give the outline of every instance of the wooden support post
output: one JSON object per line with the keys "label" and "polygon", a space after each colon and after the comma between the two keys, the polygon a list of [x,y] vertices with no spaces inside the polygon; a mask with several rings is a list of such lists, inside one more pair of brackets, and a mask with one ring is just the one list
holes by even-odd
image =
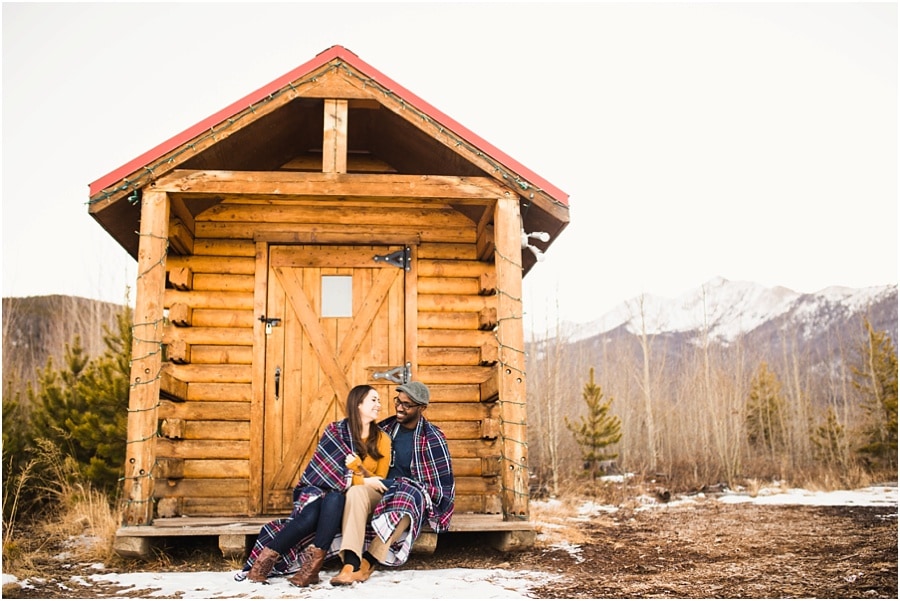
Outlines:
{"label": "wooden support post", "polygon": [[145,537],[117,536],[114,543],[114,550],[119,556],[129,558],[135,558],[139,559],[149,557],[151,553],[151,543],[149,538]]}
{"label": "wooden support post", "polygon": [[494,217],[495,265],[497,273],[498,308],[496,333],[499,347],[498,384],[503,462],[501,467],[502,508],[505,519],[529,519],[526,414],[525,355],[522,315],[522,275],[521,222],[518,198],[511,195],[497,200]]}
{"label": "wooden support post", "polygon": [[224,558],[231,559],[240,560],[246,555],[247,547],[247,535],[241,534],[223,534],[218,537],[220,550]]}
{"label": "wooden support post", "polygon": [[429,554],[433,554],[436,549],[438,538],[438,534],[431,532],[421,532],[414,542],[410,553]]}
{"label": "wooden support post", "polygon": [[126,507],[123,518],[124,525],[146,525],[152,521],[153,471],[162,361],[162,342],[164,326],[164,297],[165,293],[167,229],[169,218],[169,201],[166,193],[146,189],[142,198],[133,334],[132,358],[126,447],[125,490]]}
{"label": "wooden support post", "polygon": [[327,99],[323,102],[325,108],[323,142],[323,173],[347,173],[347,143],[348,121],[348,100],[339,100]]}

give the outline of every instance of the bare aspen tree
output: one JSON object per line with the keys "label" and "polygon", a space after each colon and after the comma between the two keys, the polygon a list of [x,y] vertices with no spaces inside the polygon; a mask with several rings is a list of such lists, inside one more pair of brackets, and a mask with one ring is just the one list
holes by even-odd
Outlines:
{"label": "bare aspen tree", "polygon": [[721,432],[716,426],[716,401],[712,392],[712,370],[710,358],[709,321],[709,310],[707,306],[706,286],[702,290],[702,298],[703,316],[700,347],[702,354],[702,398],[704,402],[705,413],[711,427],[699,429],[708,449],[717,453],[721,446]]}
{"label": "bare aspen tree", "polygon": [[639,320],[640,330],[639,338],[642,355],[642,369],[640,383],[643,399],[643,419],[646,435],[645,446],[647,453],[647,469],[652,473],[657,472],[658,450],[658,442],[653,403],[653,391],[651,379],[651,349],[654,337],[648,334],[647,319],[645,308],[645,295],[641,294],[637,300],[637,316]]}
{"label": "bare aspen tree", "polygon": [[743,434],[744,372],[743,340],[740,336],[728,347],[713,342],[711,332],[711,316],[718,314],[717,308],[709,305],[710,296],[705,285],[701,290],[701,323],[698,348],[699,362],[697,405],[698,419],[691,433],[694,439],[700,441],[694,444],[696,457],[705,464],[707,477],[723,478],[730,484],[734,482],[741,469],[744,446]]}
{"label": "bare aspen tree", "polygon": [[546,486],[544,475],[547,470],[546,464],[547,460],[546,436],[547,426],[544,422],[544,414],[541,410],[542,400],[546,394],[546,388],[545,384],[547,371],[546,350],[548,343],[547,339],[539,340],[533,328],[527,347],[526,364],[529,377],[529,384],[527,390],[527,397],[529,421],[528,428],[530,472],[542,489]]}
{"label": "bare aspen tree", "polygon": [[784,388],[788,404],[787,420],[788,446],[784,459],[790,469],[794,470],[809,462],[812,456],[811,441],[809,437],[811,425],[810,406],[803,382],[800,352],[797,347],[797,335],[796,331],[791,332],[791,337],[785,329],[782,333],[783,380],[786,384]]}
{"label": "bare aspen tree", "polygon": [[828,389],[827,404],[823,420],[814,432],[814,451],[828,466],[835,465],[843,472],[847,472],[851,463],[850,442],[849,432],[851,431],[853,404],[851,398],[852,393],[849,384],[850,377],[847,367],[847,354],[842,333],[838,331],[826,341],[828,347],[827,356],[837,356],[841,358],[833,368],[828,370]]}
{"label": "bare aspen tree", "polygon": [[559,494],[559,480],[562,467],[560,448],[560,428],[564,394],[562,387],[564,376],[563,363],[568,340],[558,316],[559,308],[557,303],[555,332],[552,336],[549,330],[544,332],[542,342],[535,341],[533,335],[529,357],[529,382],[528,395],[531,404],[529,410],[529,436],[536,444],[538,453],[530,455],[533,463],[538,456],[541,464],[532,463],[532,468],[537,468],[538,478],[542,486],[549,486],[549,492],[555,496]]}

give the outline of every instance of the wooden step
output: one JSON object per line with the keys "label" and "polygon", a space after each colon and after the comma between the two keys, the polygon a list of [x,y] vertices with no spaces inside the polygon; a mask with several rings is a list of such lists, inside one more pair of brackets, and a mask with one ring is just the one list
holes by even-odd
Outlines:
{"label": "wooden step", "polygon": [[[116,531],[115,552],[126,557],[145,557],[150,555],[153,537],[218,536],[220,549],[226,557],[241,557],[245,554],[249,536],[256,537],[264,524],[281,516],[256,516],[258,517],[236,519],[231,517],[195,517],[157,518],[150,526],[122,526]],[[487,543],[501,551],[507,551],[530,547],[534,544],[535,533],[534,524],[523,520],[505,521],[500,514],[455,514],[450,523],[450,532],[484,532]],[[414,545],[413,552],[430,553],[435,551],[438,536],[426,525]]]}

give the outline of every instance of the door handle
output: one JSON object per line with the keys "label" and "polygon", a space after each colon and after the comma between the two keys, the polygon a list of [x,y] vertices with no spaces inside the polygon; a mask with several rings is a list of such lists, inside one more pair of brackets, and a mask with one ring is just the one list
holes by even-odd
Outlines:
{"label": "door handle", "polygon": [[274,382],[274,386],[275,400],[279,400],[279,390],[280,386],[281,370],[280,366],[275,368]]}

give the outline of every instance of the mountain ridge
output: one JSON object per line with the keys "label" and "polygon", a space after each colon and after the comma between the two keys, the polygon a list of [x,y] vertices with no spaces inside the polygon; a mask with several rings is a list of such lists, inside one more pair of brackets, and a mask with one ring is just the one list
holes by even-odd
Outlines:
{"label": "mountain ridge", "polygon": [[[840,286],[830,286],[813,293],[797,292],[783,286],[768,287],[748,281],[731,281],[721,277],[715,277],[700,286],[674,298],[646,294],[626,300],[597,319],[579,323],[567,321],[561,324],[561,330],[568,341],[575,342],[623,328],[631,334],[640,334],[643,326],[649,335],[706,332],[710,338],[722,344],[729,344],[742,335],[752,332],[770,322],[781,321],[798,324],[828,328],[835,319],[846,319],[851,315],[865,312],[867,308],[887,302],[893,297],[896,306],[897,284],[859,288]],[[893,331],[896,340],[896,313],[895,309]]]}

